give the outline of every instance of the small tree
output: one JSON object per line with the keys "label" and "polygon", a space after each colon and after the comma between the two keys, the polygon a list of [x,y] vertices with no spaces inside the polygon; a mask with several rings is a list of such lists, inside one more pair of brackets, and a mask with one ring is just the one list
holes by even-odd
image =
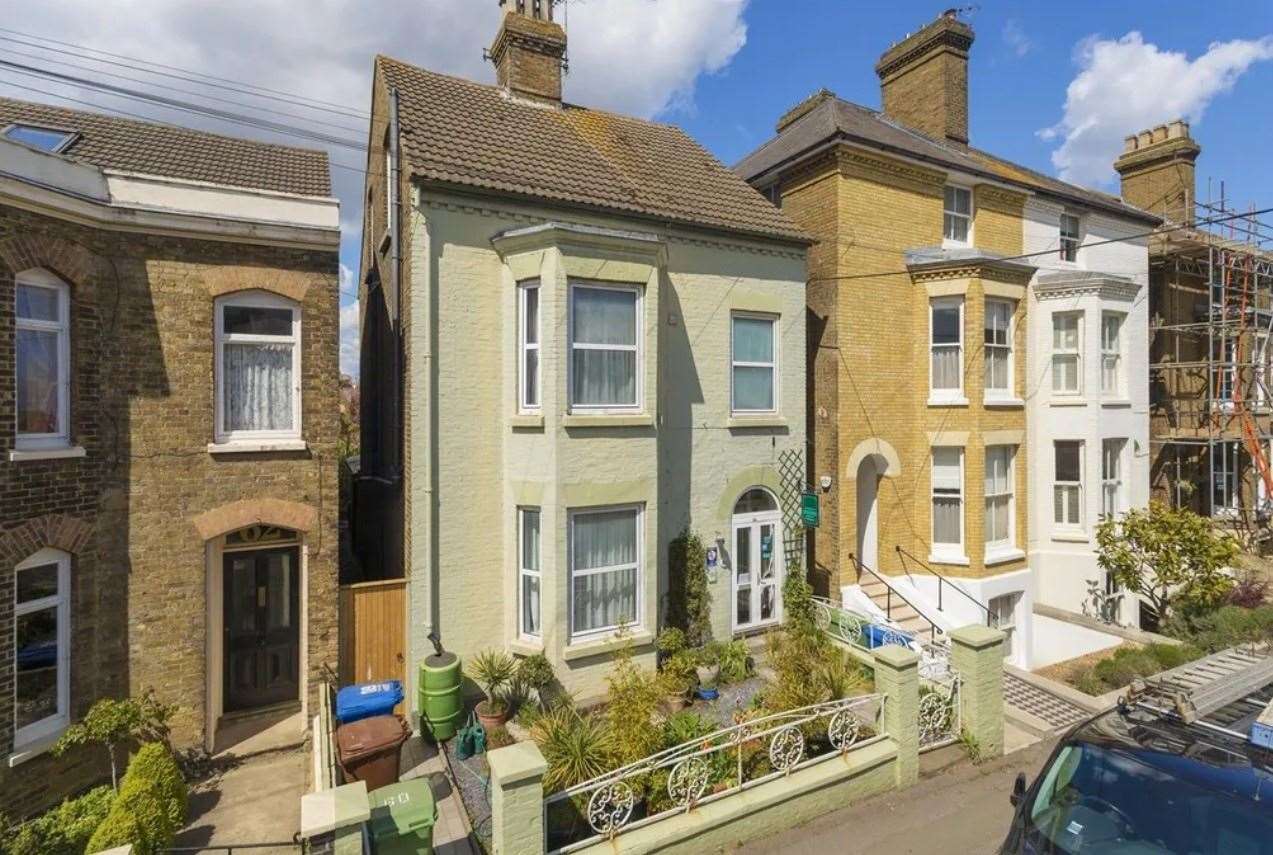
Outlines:
{"label": "small tree", "polygon": [[153,690],[148,690],[139,698],[115,699],[105,698],[95,702],[83,720],[69,727],[51,749],[56,757],[70,748],[93,744],[105,746],[110,762],[113,788],[118,792],[118,771],[116,749],[120,744],[138,741],[167,743],[169,732],[168,723],[176,708],[154,699]]}
{"label": "small tree", "polygon": [[690,647],[698,647],[710,640],[710,592],[707,577],[706,550],[699,535],[686,529],[670,543],[668,548],[669,568],[669,589],[667,595],[666,621],[668,625],[683,630]]}
{"label": "small tree", "polygon": [[1098,565],[1111,574],[1118,585],[1144,598],[1164,621],[1177,606],[1206,609],[1220,605],[1233,585],[1233,581],[1224,571],[1236,561],[1240,549],[1236,539],[1218,529],[1211,520],[1185,509],[1173,509],[1155,501],[1146,509],[1133,509],[1121,517],[1103,520],[1097,527]]}

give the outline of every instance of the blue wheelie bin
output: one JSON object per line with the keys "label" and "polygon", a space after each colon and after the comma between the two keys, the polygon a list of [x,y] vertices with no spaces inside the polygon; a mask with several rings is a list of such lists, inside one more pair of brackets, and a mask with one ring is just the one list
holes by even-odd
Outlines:
{"label": "blue wheelie bin", "polygon": [[403,701],[404,693],[401,681],[390,680],[381,682],[352,685],[341,689],[337,692],[335,713],[338,721],[343,724],[357,721],[375,716],[392,714],[394,707]]}

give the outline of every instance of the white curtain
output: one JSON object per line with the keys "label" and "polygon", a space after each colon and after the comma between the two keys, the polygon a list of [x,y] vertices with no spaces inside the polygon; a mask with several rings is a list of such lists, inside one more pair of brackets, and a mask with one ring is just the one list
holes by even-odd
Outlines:
{"label": "white curtain", "polygon": [[636,345],[637,341],[636,292],[631,290],[576,287],[573,292],[572,308],[573,344],[600,346],[589,348],[575,348],[573,354],[573,403],[606,406],[634,405],[636,401]]}
{"label": "white curtain", "polygon": [[992,447],[987,449],[984,485],[984,493],[986,498],[985,538],[987,542],[1005,541],[1010,539],[1008,528],[1010,499],[1012,488],[1010,482],[1011,449],[1004,447]]}
{"label": "white curtain", "polygon": [[541,633],[540,610],[540,513],[536,511],[522,511],[522,630],[524,634],[537,636]]}
{"label": "white curtain", "polygon": [[938,544],[961,544],[962,500],[962,485],[961,448],[934,448],[933,453],[932,480],[933,498],[933,543]]}
{"label": "white curtain", "polygon": [[[620,621],[637,621],[637,511],[614,511],[576,515],[572,525],[572,564],[573,632],[577,633],[617,626]],[[601,567],[618,568],[601,572],[582,574],[578,572]]]}
{"label": "white curtain", "polygon": [[258,344],[228,343],[224,345],[225,425],[226,431],[263,431],[289,430],[293,428],[293,344]]}

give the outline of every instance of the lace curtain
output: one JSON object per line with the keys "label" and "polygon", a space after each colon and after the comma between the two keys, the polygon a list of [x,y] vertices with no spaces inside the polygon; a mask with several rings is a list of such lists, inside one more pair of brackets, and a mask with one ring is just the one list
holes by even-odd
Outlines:
{"label": "lace curtain", "polygon": [[581,405],[608,406],[631,406],[636,404],[636,347],[637,325],[636,311],[637,295],[633,290],[575,287],[572,298],[573,352],[573,377],[572,402]]}
{"label": "lace curtain", "polygon": [[[625,510],[576,515],[572,524],[572,632],[578,633],[617,627],[621,622],[637,621],[637,511]],[[611,569],[588,573],[583,571],[602,567]]]}
{"label": "lace curtain", "polygon": [[293,429],[293,344],[258,344],[226,343],[224,347],[224,428],[228,431],[284,431]]}

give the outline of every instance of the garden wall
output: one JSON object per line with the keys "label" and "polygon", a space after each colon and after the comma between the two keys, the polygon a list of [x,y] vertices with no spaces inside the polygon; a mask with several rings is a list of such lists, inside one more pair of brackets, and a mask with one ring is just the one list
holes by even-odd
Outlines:
{"label": "garden wall", "polygon": [[1035,612],[1034,617],[1034,637],[1031,664],[1033,668],[1042,668],[1063,661],[1119,646],[1124,640],[1118,636]]}

